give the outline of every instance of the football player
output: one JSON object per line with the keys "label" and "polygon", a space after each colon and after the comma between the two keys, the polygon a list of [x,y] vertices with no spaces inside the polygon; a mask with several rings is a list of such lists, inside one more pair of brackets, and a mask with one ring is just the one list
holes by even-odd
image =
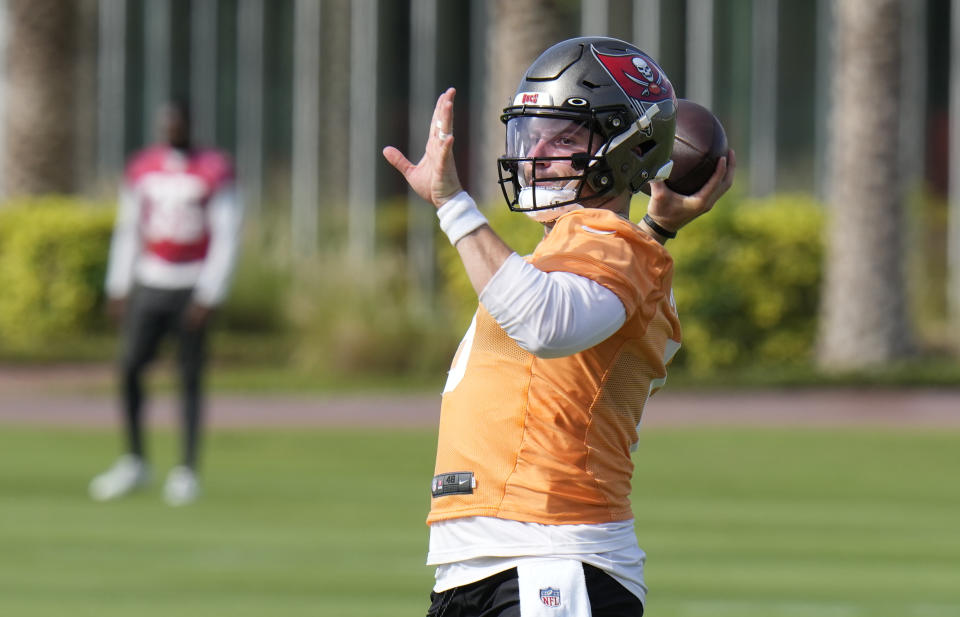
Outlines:
{"label": "football player", "polygon": [[[506,153],[499,159],[500,183],[509,207],[543,223],[546,235],[529,257],[518,256],[492,229],[459,182],[452,153],[453,88],[443,93],[436,104],[425,154],[416,165],[391,146],[383,154],[419,195],[436,206],[440,224],[457,250],[479,299],[479,307],[455,355],[443,394],[431,510],[428,564],[437,566],[429,616],[642,616],[645,556],[636,539],[629,497],[633,467],[631,457],[645,400],[665,382],[666,368],[681,342],[680,327],[671,290],[673,263],[663,244],[683,226],[710,209],[732,183],[736,163],[732,152],[720,160],[709,182],[691,197],[673,193],[660,181],[668,177],[678,103],[669,79],[653,60],[633,45],[609,37],[568,39],[549,48],[529,67],[502,119],[506,126]],[[643,223],[629,221],[631,196],[649,183],[652,194]]]}
{"label": "football player", "polygon": [[89,487],[91,497],[99,502],[118,498],[146,484],[151,479],[142,437],[143,372],[155,355],[163,337],[176,333],[179,345],[178,356],[182,395],[182,452],[180,464],[168,473],[164,487],[164,499],[173,506],[191,503],[200,493],[196,474],[201,423],[201,379],[204,366],[207,325],[212,311],[225,298],[239,246],[242,208],[236,194],[233,167],[227,156],[218,150],[194,148],[190,141],[189,113],[184,103],[167,103],[158,114],[161,143],[134,154],[127,166],[111,245],[106,284],[108,307],[113,317],[123,320],[123,349],[121,361],[121,382],[127,452],[107,471],[94,478]]}

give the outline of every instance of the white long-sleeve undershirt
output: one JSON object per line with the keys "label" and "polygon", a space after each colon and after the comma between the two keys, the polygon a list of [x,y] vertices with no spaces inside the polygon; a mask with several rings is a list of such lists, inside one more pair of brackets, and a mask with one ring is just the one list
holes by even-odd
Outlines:
{"label": "white long-sleeve undershirt", "polygon": [[243,203],[237,196],[236,187],[231,185],[218,191],[208,204],[211,233],[211,238],[207,256],[197,279],[194,290],[194,300],[205,306],[217,306],[225,299],[236,263],[239,250],[243,213]]}
{"label": "white long-sleeve undershirt", "polygon": [[131,187],[123,186],[120,192],[118,212],[112,235],[105,287],[107,295],[112,298],[121,298],[126,297],[133,285],[135,274],[135,267],[142,243],[137,229],[139,221],[139,204]]}
{"label": "white long-sleeve undershirt", "polygon": [[598,344],[616,332],[625,323],[626,313],[622,302],[613,292],[593,280],[568,272],[542,272],[514,252],[501,266],[481,292],[480,301],[493,318],[520,347],[541,358],[556,358],[574,354]]}

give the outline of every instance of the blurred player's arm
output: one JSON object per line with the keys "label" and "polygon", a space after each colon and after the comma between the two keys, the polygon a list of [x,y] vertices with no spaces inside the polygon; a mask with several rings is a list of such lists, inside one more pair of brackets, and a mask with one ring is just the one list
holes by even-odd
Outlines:
{"label": "blurred player's arm", "polygon": [[211,237],[207,255],[193,294],[193,305],[190,309],[196,318],[205,319],[210,311],[221,303],[226,296],[235,267],[240,246],[243,217],[243,204],[239,198],[234,183],[229,183],[218,190],[210,200],[207,211]]}
{"label": "blurred player's arm", "polygon": [[134,270],[141,243],[138,227],[140,205],[135,189],[127,184],[120,190],[117,215],[112,234],[105,286],[108,303],[107,308],[112,317],[119,318],[123,315],[125,301],[133,285]]}

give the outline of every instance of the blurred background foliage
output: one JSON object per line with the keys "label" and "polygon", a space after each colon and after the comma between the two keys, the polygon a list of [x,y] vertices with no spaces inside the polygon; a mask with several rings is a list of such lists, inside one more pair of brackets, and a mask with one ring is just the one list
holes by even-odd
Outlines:
{"label": "blurred background foliage", "polygon": [[695,353],[681,353],[676,361],[696,374],[749,365],[802,365],[810,362],[815,338],[823,246],[822,229],[823,222],[822,207],[808,196],[796,194],[779,196],[759,201],[735,200],[720,205],[669,243],[668,247],[675,260],[674,291],[681,318],[685,348],[696,349]]}
{"label": "blurred background foliage", "polygon": [[[954,268],[960,200],[948,200],[956,166],[950,151],[951,83],[960,77],[949,57],[951,0],[834,0],[811,3],[723,0],[673,2],[658,0],[399,1],[299,0],[208,2],[196,0],[6,0],[1,14],[6,50],[0,176],[0,362],[111,360],[117,334],[103,317],[101,287],[115,193],[125,158],[152,139],[156,106],[174,96],[193,105],[195,141],[221,147],[234,157],[247,214],[244,245],[229,301],[218,314],[213,349],[216,363],[272,372],[279,385],[291,374],[328,382],[358,375],[385,382],[442,375],[477,302],[456,255],[437,228],[433,215],[379,153],[389,143],[416,157],[436,94],[448,84],[457,88],[456,156],[463,185],[485,208],[495,230],[522,254],[532,250],[541,233],[538,225],[505,209],[495,188],[494,160],[503,148],[499,115],[527,64],[550,44],[565,37],[601,33],[638,42],[662,64],[679,96],[706,104],[721,120],[739,161],[735,189],[713,213],[690,226],[669,247],[677,263],[675,286],[685,337],[671,377],[688,375],[692,384],[731,383],[730,374],[776,374],[775,381],[827,382],[906,370],[894,383],[959,383],[960,270]],[[856,63],[844,44],[879,62]]]}
{"label": "blurred background foliage", "polygon": [[4,350],[28,352],[61,345],[66,338],[74,338],[102,329],[101,308],[103,300],[102,288],[106,267],[106,253],[112,230],[113,210],[72,197],[49,196],[19,199],[0,208],[0,288],[6,291],[0,295],[0,345]]}
{"label": "blurred background foliage", "polygon": [[[457,342],[476,307],[476,297],[453,247],[437,232],[439,286],[434,306],[424,306],[409,290],[404,247],[407,209],[401,201],[383,206],[378,223],[378,251],[373,264],[357,264],[332,240],[328,249],[312,258],[292,259],[286,249],[286,221],[273,221],[267,228],[247,229],[231,295],[218,314],[213,352],[221,366],[262,367],[329,379],[386,376],[417,381],[444,374]],[[683,326],[684,344],[672,367],[672,373],[706,384],[739,373],[785,371],[785,375],[814,374],[813,359],[822,274],[824,207],[806,194],[785,194],[757,201],[732,194],[667,245],[676,262],[674,288]],[[111,360],[116,336],[103,315],[103,281],[114,207],[66,197],[50,196],[20,200],[0,209],[0,286],[18,292],[0,295],[0,360]],[[542,226],[499,205],[486,209],[492,226],[521,254],[530,253],[542,236]],[[914,277],[913,296],[928,296],[943,285],[936,272],[925,266],[943,246],[917,241],[920,252],[911,269],[923,275]],[[935,357],[938,325],[945,317],[933,309],[938,303],[923,301],[928,311],[917,313],[917,331],[931,333],[930,343],[921,343],[917,357]],[[920,214],[914,235],[922,239],[925,226],[936,226],[944,204],[921,198],[911,207]],[[922,370],[933,376],[955,375],[946,370]],[[642,204],[634,204],[634,220],[642,216]]]}

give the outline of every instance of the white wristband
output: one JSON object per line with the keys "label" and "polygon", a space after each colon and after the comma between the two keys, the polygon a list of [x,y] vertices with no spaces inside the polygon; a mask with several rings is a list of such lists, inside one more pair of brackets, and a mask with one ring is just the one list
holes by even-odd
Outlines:
{"label": "white wristband", "polygon": [[473,198],[465,191],[460,191],[437,210],[440,227],[448,237],[452,245],[456,245],[460,239],[488,222],[484,215],[479,211]]}

